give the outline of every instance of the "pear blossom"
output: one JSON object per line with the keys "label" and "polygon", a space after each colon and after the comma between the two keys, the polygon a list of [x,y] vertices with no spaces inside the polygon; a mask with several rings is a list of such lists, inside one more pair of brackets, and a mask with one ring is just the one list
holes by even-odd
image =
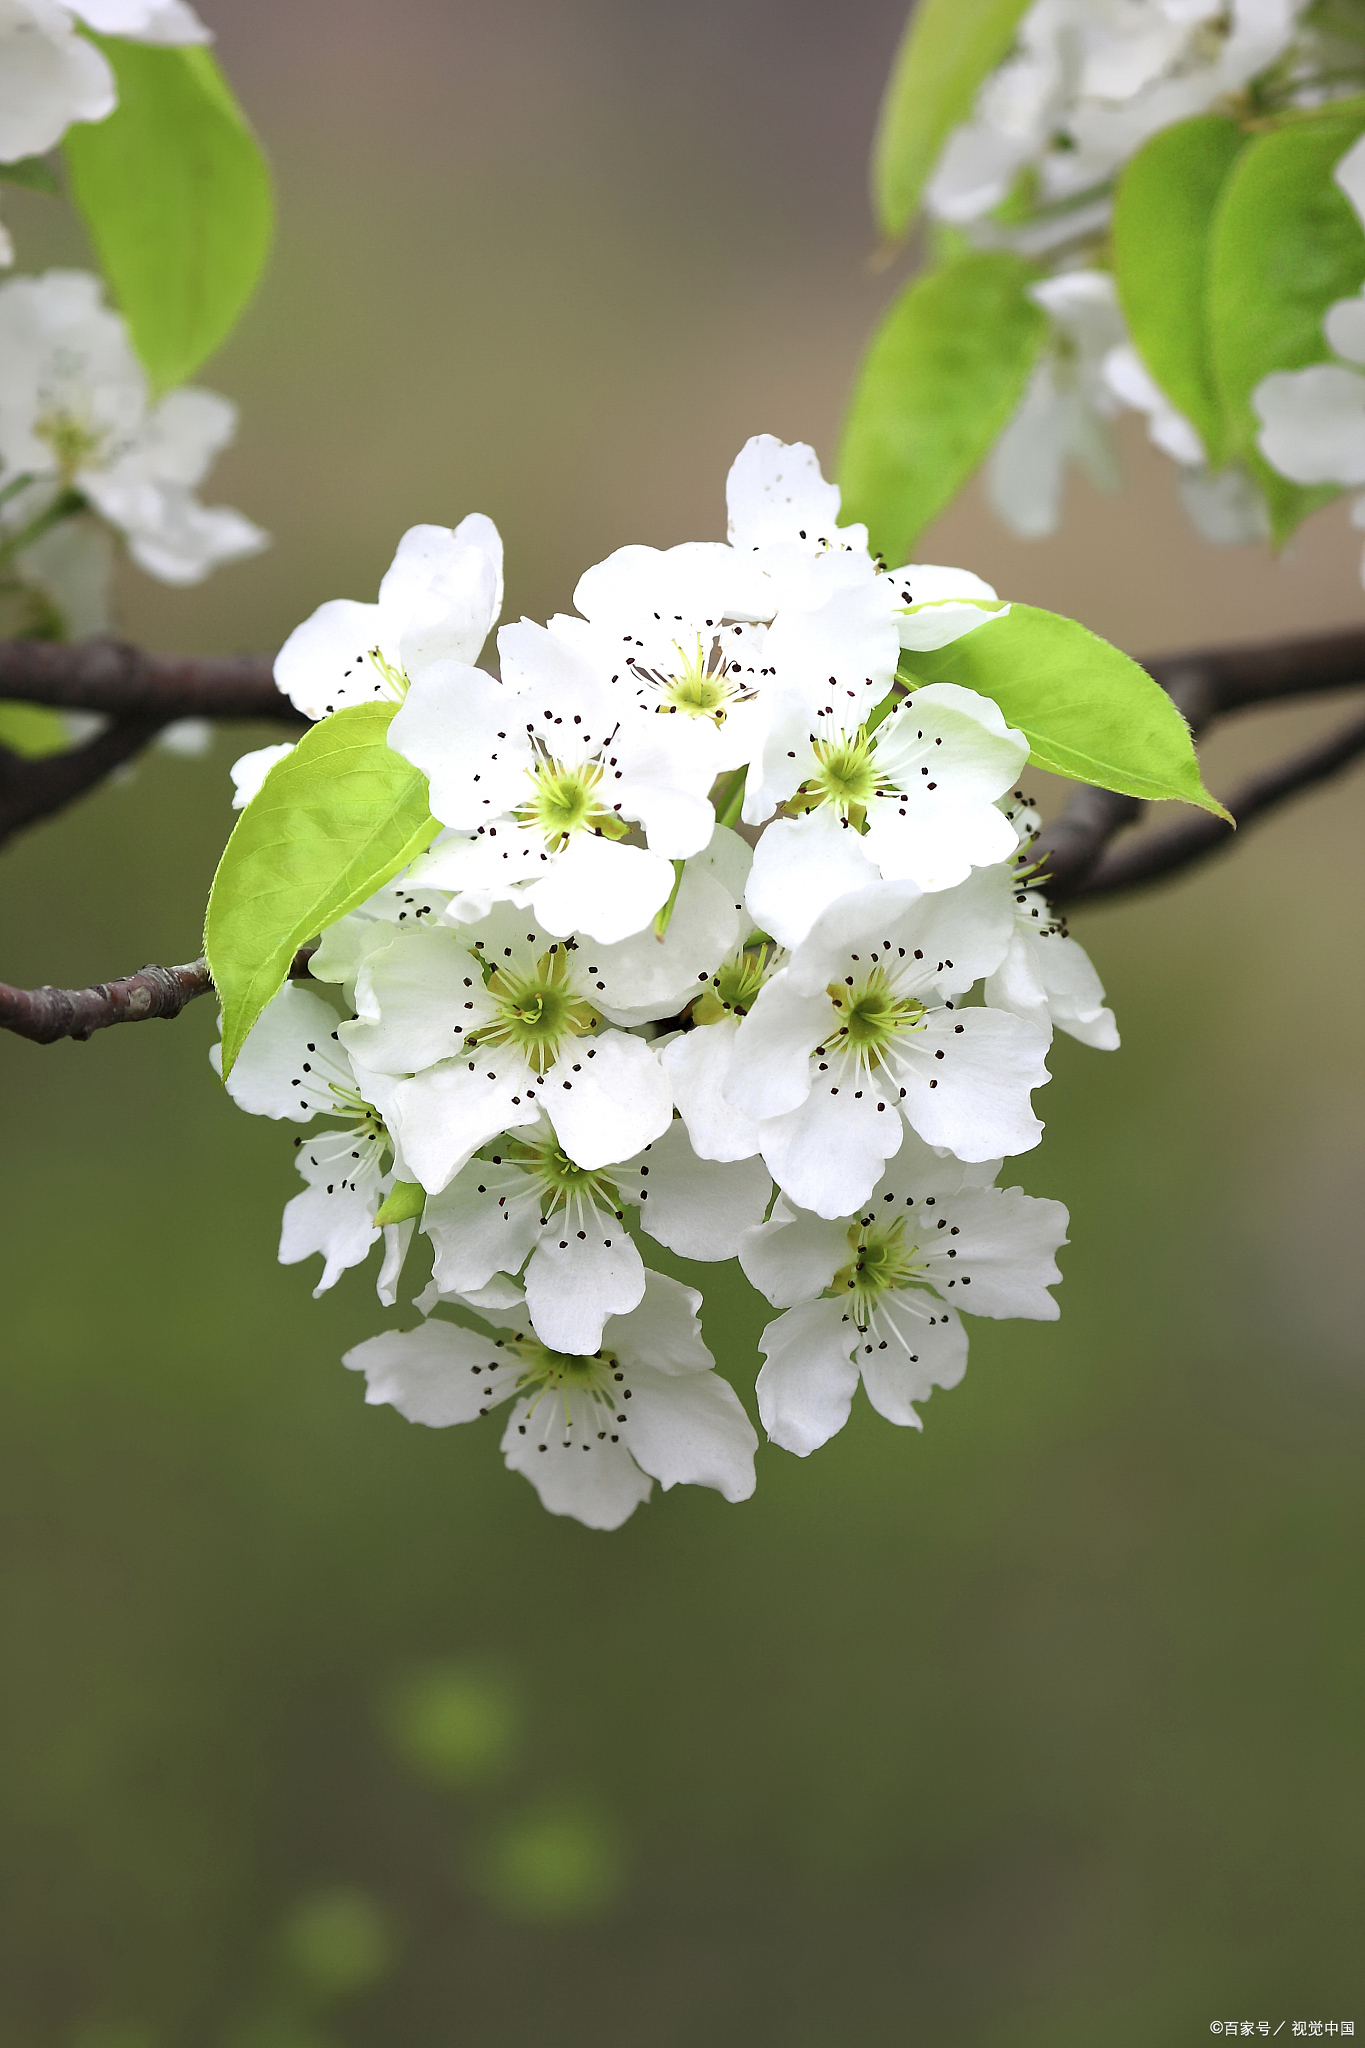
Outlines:
{"label": "pear blossom", "polygon": [[[253,1114],[301,1123],[328,1116],[335,1123],[296,1140],[296,1164],[308,1187],[285,1206],[279,1250],[281,1264],[293,1264],[320,1252],[325,1266],[315,1297],[333,1287],[343,1271],[364,1261],[382,1234],[386,1250],[377,1288],[382,1302],[392,1306],[403,1258],[414,1227],[411,1222],[380,1225],[376,1216],[396,1179],[407,1178],[376,1098],[386,1095],[389,1083],[351,1062],[339,1037],[341,1013],[324,993],[291,981],[270,1001],[250,1031],[226,1079],[226,1089],[238,1106]],[[221,1047],[210,1050],[215,1069],[221,1073]]]}
{"label": "pear blossom", "polygon": [[1028,1150],[1043,1131],[1029,1104],[1029,1093],[1048,1078],[1043,1062],[1050,1033],[1012,1014],[987,1008],[955,1008],[952,1000],[997,966],[1007,950],[1012,922],[1010,906],[984,875],[953,890],[924,896],[910,883],[880,883],[840,898],[823,913],[784,967],[765,984],[737,1030],[725,1089],[726,1099],[759,1124],[760,1153],[780,1188],[796,1203],[828,1218],[849,1214],[866,1201],[909,1124],[927,1141],[970,1161]]}
{"label": "pear blossom", "polygon": [[756,1436],[733,1389],[717,1373],[699,1330],[700,1294],[665,1276],[649,1272],[639,1306],[608,1319],[593,1352],[571,1356],[539,1340],[527,1317],[507,1321],[512,1306],[497,1317],[503,1332],[494,1338],[434,1318],[405,1333],[391,1330],[346,1352],[342,1363],[365,1376],[367,1403],[391,1405],[409,1420],[437,1428],[474,1420],[510,1400],[513,1404],[500,1444],[506,1464],[532,1482],[546,1508],[600,1529],[618,1528],[659,1482],[667,1490],[679,1483],[711,1486],[732,1502],[753,1493]]}
{"label": "pear blossom", "polygon": [[1048,902],[1028,851],[1041,830],[1037,812],[1021,795],[1008,813],[1021,841],[1012,874],[1004,873],[1001,884],[1009,889],[1013,902],[1015,927],[1003,960],[984,981],[984,998],[989,1007],[1012,1012],[1047,1029],[1057,1026],[1082,1042],[1100,1049],[1115,1050],[1120,1042],[1113,1012],[1105,1006],[1103,986],[1086,952],[1069,933],[1066,921]]}
{"label": "pear blossom", "polygon": [[[676,878],[673,864],[709,846],[716,820],[708,797],[715,761],[694,721],[623,719],[625,703],[593,657],[590,627],[564,618],[544,628],[525,621],[499,632],[502,680],[453,660],[434,662],[415,678],[389,730],[389,744],[429,776],[431,810],[450,830],[425,856],[420,875],[462,897],[476,917],[497,901],[526,905],[545,929],[563,938],[577,931],[608,945],[643,930],[669,900]],[[633,825],[643,831],[645,846],[625,843]]]}
{"label": "pear blossom", "polygon": [[99,48],[77,32],[77,21],[102,33],[153,43],[203,43],[211,35],[184,0],[12,0],[4,0],[0,8],[0,162],[10,163],[49,152],[73,122],[100,122],[112,112],[118,98],[113,70]]}
{"label": "pear blossom", "polygon": [[963,1378],[968,1349],[961,1313],[1054,1320],[1059,1311],[1048,1289],[1062,1278],[1054,1261],[1069,1224],[1064,1205],[992,1186],[1000,1161],[969,1165],[937,1155],[911,1134],[859,1215],[823,1221],[780,1196],[770,1220],[750,1232],[739,1253],[747,1278],[785,1313],[765,1329],[759,1343],[766,1362],[756,1382],[760,1414],[771,1440],[804,1457],[844,1426],[859,1378],[875,1410],[900,1426],[922,1427],[915,1403]]}
{"label": "pear blossom", "polygon": [[637,1208],[641,1228],[680,1256],[711,1262],[735,1257],[744,1233],[764,1218],[772,1191],[770,1177],[757,1158],[726,1166],[698,1159],[677,1121],[629,1162],[588,1171],[564,1153],[547,1119],[490,1145],[423,1207],[421,1229],[433,1241],[436,1299],[467,1299],[499,1275],[523,1275],[526,1306],[539,1339],[563,1351],[582,1354],[597,1349],[606,1317],[636,1307],[646,1286],[643,1260],[625,1225],[625,1207]]}
{"label": "pear blossom", "polygon": [[499,909],[480,926],[457,929],[414,920],[366,952],[355,978],[356,1019],[339,1027],[341,1042],[362,1068],[393,1077],[385,1109],[414,1179],[431,1194],[439,1194],[483,1145],[502,1133],[549,1118],[561,1147],[578,1166],[591,1170],[629,1159],[669,1127],[674,1105],[657,1053],[639,1037],[603,1028],[582,948],[551,937],[523,911]]}
{"label": "pear blossom", "polygon": [[404,533],[373,605],[342,598],[325,602],[290,634],[274,661],[277,685],[308,718],[318,719],[345,705],[380,700],[402,703],[410,680],[435,661],[475,662],[502,607],[502,541],[491,519],[472,513],[453,529],[419,524]]}
{"label": "pear blossom", "polygon": [[230,773],[234,789],[232,809],[242,810],[259,792],[270,769],[294,752],[294,743],[277,743],[247,752],[231,765]]}
{"label": "pear blossom", "polygon": [[786,951],[764,941],[739,947],[724,960],[692,1004],[688,1028],[666,1040],[660,1055],[676,1104],[697,1157],[722,1162],[750,1159],[758,1153],[763,1139],[759,1122],[730,1101],[729,1086],[739,1029],[767,982],[786,965]]}
{"label": "pear blossom", "polygon": [[[253,554],[267,544],[265,533],[234,510],[201,506],[194,491],[235,428],[236,408],[215,393],[187,388],[172,391],[152,406],[144,373],[132,352],[123,320],[101,303],[101,281],[87,273],[52,271],[40,278],[15,278],[0,286],[0,487],[8,491],[2,516],[13,545],[41,536],[45,527],[86,503],[123,536],[135,561],[150,574],[173,585],[197,583],[216,566]],[[87,608],[84,560],[69,565],[78,578],[73,610]],[[49,559],[46,581],[60,591],[60,563]]]}

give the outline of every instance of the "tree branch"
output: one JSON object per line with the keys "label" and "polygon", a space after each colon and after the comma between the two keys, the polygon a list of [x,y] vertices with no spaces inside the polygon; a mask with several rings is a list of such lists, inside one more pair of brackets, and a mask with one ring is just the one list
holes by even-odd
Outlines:
{"label": "tree branch", "polygon": [[[170,968],[152,964],[123,979],[78,990],[44,987],[28,991],[0,983],[0,1028],[38,1043],[47,1044],[65,1038],[84,1041],[94,1032],[121,1023],[175,1017],[191,1001],[214,988],[205,957]],[[309,962],[317,947],[311,944],[300,948],[289,968],[289,979],[309,979]]]}
{"label": "tree branch", "polygon": [[113,770],[130,760],[155,738],[166,722],[160,717],[119,718],[82,745],[56,754],[31,759],[0,747],[0,846],[17,831],[57,812],[102,782]]}
{"label": "tree branch", "polygon": [[169,721],[187,717],[210,717],[236,721],[269,721],[301,729],[310,723],[277,688],[268,656],[170,656],[148,653],[108,637],[73,643],[25,640],[0,642],[0,697],[58,708]]}
{"label": "tree branch", "polygon": [[[1174,873],[1201,861],[1232,842],[1234,827],[1206,812],[1196,812],[1165,832],[1124,844],[1102,854],[1076,886],[1049,887],[1048,893],[1057,900],[1074,901],[1119,893]],[[1318,783],[1323,782],[1365,756],[1365,719],[1361,717],[1299,754],[1250,779],[1226,801],[1238,828]]]}

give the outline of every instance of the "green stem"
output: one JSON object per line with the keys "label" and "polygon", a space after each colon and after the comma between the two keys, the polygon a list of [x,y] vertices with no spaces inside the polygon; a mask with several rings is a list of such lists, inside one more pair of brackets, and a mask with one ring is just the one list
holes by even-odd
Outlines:
{"label": "green stem", "polygon": [[657,940],[663,942],[672,916],[682,881],[685,865],[684,860],[673,860],[675,879],[667,900],[655,916],[653,929]]}
{"label": "green stem", "polygon": [[747,766],[742,766],[734,772],[727,785],[724,796],[716,809],[717,823],[731,829],[738,822],[742,811],[747,773]]}
{"label": "green stem", "polygon": [[0,506],[6,504],[15,496],[35,481],[32,473],[24,472],[10,480],[8,484],[0,488]]}

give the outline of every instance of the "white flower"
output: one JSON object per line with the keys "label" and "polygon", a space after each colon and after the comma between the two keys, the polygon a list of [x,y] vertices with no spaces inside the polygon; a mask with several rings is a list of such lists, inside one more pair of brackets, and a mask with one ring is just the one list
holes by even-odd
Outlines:
{"label": "white flower", "polygon": [[1027,1097],[1048,1078],[1043,1062],[1050,1034],[1017,1017],[987,1008],[954,1009],[951,999],[998,965],[1009,943],[1012,907],[987,872],[952,890],[922,897],[911,883],[881,883],[841,898],[824,912],[783,969],[763,986],[736,1033],[725,1093],[734,1106],[758,1123],[761,1154],[780,1187],[799,1205],[831,1218],[860,1208],[903,1139],[903,1117],[927,1141],[970,1161],[1028,1150],[1042,1134]]}
{"label": "white flower", "polygon": [[841,711],[836,699],[801,726],[790,724],[785,762],[770,769],[766,789],[805,814],[770,826],[758,844],[746,900],[758,926],[789,947],[799,943],[821,912],[837,897],[877,879],[914,881],[922,890],[939,891],[960,884],[973,869],[1006,861],[1015,849],[1014,831],[997,806],[1029,757],[1029,744],[988,698],[954,684],[931,684],[902,699],[874,730]]}
{"label": "white flower", "polygon": [[212,33],[198,18],[185,0],[64,0],[68,10],[97,32],[154,44],[173,45],[202,44],[212,41]]}
{"label": "white flower", "polygon": [[640,1306],[605,1323],[601,1346],[590,1355],[572,1356],[547,1348],[522,1321],[495,1339],[433,1319],[413,1331],[387,1333],[354,1347],[342,1361],[367,1377],[367,1403],[390,1403],[409,1420],[437,1428],[473,1420],[508,1400],[515,1401],[501,1443],[506,1464],[532,1481],[545,1507],[596,1528],[618,1528],[650,1493],[655,1478],[666,1490],[679,1483],[711,1486],[732,1502],[752,1495],[757,1439],[732,1388],[714,1372],[714,1360],[701,1339],[697,1317],[702,1297],[673,1280],[650,1272]]}
{"label": "white flower", "polygon": [[502,542],[494,524],[481,514],[468,515],[454,530],[432,525],[415,526],[403,535],[374,605],[341,599],[326,602],[289,635],[275,660],[274,673],[279,688],[310,718],[318,719],[344,705],[378,699],[402,702],[410,680],[435,661],[474,662],[480,653],[502,604]]}
{"label": "white flower", "polygon": [[88,40],[76,33],[68,10],[52,0],[2,0],[0,7],[0,161],[11,162],[50,151],[73,121],[102,121],[113,109],[117,101],[113,73],[105,58]]}
{"label": "white flower", "polygon": [[1000,876],[1000,886],[1008,891],[1013,904],[1014,928],[1004,958],[984,982],[984,998],[989,1007],[1011,1012],[1049,1030],[1055,1026],[1097,1049],[1117,1049],[1120,1040],[1112,1010],[1105,1007],[1103,986],[1086,952],[1069,934],[1065,917],[1051,909],[1028,852],[1041,827],[1037,812],[1021,797],[1009,813],[1022,845],[1013,868]]}
{"label": "white flower", "polygon": [[752,923],[743,901],[752,859],[751,849],[736,833],[717,825],[708,848],[685,863],[662,940],[652,927],[609,946],[579,942],[596,1005],[611,1022],[630,1027],[676,1015],[707,985],[748,934]]}
{"label": "white flower", "polygon": [[540,1340],[572,1354],[596,1350],[606,1318],[634,1307],[644,1294],[645,1267],[625,1224],[625,1206],[637,1207],[642,1228],[679,1256],[712,1262],[734,1257],[745,1232],[763,1219],[772,1191],[770,1177],[756,1158],[725,1166],[697,1159],[679,1123],[625,1164],[587,1171],[568,1158],[547,1122],[514,1137],[503,1136],[460,1172],[442,1193],[427,1199],[420,1228],[432,1239],[437,1298],[468,1298],[499,1275],[523,1275],[527,1309]]}
{"label": "white flower", "polygon": [[974,1168],[938,1156],[911,1136],[859,1216],[824,1222],[780,1198],[770,1221],[751,1232],[739,1254],[747,1277],[785,1313],[765,1330],[759,1343],[766,1360],[757,1384],[760,1413],[770,1439],[805,1456],[844,1426],[860,1375],[873,1408],[898,1425],[923,1426],[914,1406],[936,1386],[955,1386],[966,1368],[967,1340],[958,1312],[1054,1320],[1059,1310],[1047,1290],[1061,1278],[1054,1259],[1069,1222],[1063,1205],[991,1187],[998,1161]]}
{"label": "white flower", "polygon": [[50,510],[60,517],[59,492],[73,488],[125,537],[134,559],[149,573],[174,585],[198,582],[215,566],[258,552],[267,536],[234,510],[202,507],[193,495],[214,457],[232,436],[237,411],[227,400],[207,391],[180,388],[151,407],[145,375],[133,354],[122,319],[101,304],[101,281],[85,273],[53,271],[38,279],[16,278],[0,286],[0,480],[17,488],[4,511],[11,532],[23,531]]}
{"label": "white flower", "polygon": [[[695,722],[634,717],[623,727],[624,700],[594,657],[591,627],[563,618],[546,629],[524,621],[499,633],[503,680],[452,662],[436,662],[416,678],[389,731],[390,744],[429,776],[431,809],[453,832],[432,849],[416,872],[466,899],[471,916],[500,901],[526,904],[546,930],[564,938],[577,931],[608,945],[643,930],[668,899],[676,879],[672,864],[707,847],[716,821],[707,795],[715,763]],[[623,843],[633,824],[642,826],[647,846]]]}
{"label": "white flower", "polygon": [[[326,1264],[314,1296],[332,1287],[345,1269],[362,1263],[382,1233],[375,1215],[396,1178],[406,1178],[375,1098],[388,1092],[384,1077],[365,1073],[350,1060],[339,1038],[340,1012],[323,994],[291,981],[273,998],[252,1028],[226,1081],[227,1091],[239,1106],[253,1114],[307,1124],[320,1115],[338,1120],[336,1125],[296,1140],[298,1168],[309,1187],[285,1206],[279,1252],[280,1263],[291,1264],[320,1252]],[[413,1224],[382,1225],[387,1250],[378,1285],[380,1300],[392,1306],[402,1262]],[[220,1047],[211,1048],[212,1064],[221,1073]]]}
{"label": "white flower", "polygon": [[672,1117],[671,1092],[656,1052],[641,1039],[616,1029],[602,1031],[581,949],[550,937],[523,911],[498,910],[478,927],[402,926],[367,952],[356,973],[357,1020],[341,1027],[342,1042],[362,1067],[396,1077],[385,1108],[414,1178],[432,1195],[441,1192],[482,1146],[501,1133],[548,1117],[564,1150],[580,1166],[591,1170],[630,1158],[667,1129]]}
{"label": "white flower", "polygon": [[993,508],[1011,529],[1026,539],[1041,537],[1054,531],[1058,522],[1065,465],[1070,458],[1079,462],[1099,488],[1114,489],[1118,480],[1117,462],[1105,425],[1120,403],[1104,374],[1109,353],[1127,339],[1112,277],[1103,272],[1068,271],[1029,287],[1030,296],[1050,315],[1056,339],[1036,367],[1018,410],[991,453],[987,468],[988,491]]}
{"label": "white flower", "polygon": [[752,1158],[758,1153],[763,1136],[758,1121],[731,1103],[728,1091],[738,1031],[766,982],[785,965],[786,953],[765,943],[737,948],[719,967],[691,1008],[690,1027],[667,1040],[660,1055],[694,1151],[701,1158],[725,1162]]}

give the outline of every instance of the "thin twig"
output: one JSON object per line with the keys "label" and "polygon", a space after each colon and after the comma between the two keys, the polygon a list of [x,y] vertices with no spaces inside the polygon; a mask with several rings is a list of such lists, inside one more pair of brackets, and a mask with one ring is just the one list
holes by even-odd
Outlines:
{"label": "thin twig", "polygon": [[[1128,842],[1106,851],[1077,887],[1049,889],[1054,898],[1070,902],[1119,893],[1193,866],[1231,843],[1235,828],[1208,813],[1196,811],[1165,832]],[[1239,828],[1365,757],[1365,717],[1353,721],[1321,742],[1251,778],[1226,801]]]}
{"label": "thin twig", "polygon": [[164,727],[164,718],[144,717],[119,718],[83,744],[59,753],[32,759],[0,747],[0,846],[18,831],[56,813],[99,784],[148,745]]}

